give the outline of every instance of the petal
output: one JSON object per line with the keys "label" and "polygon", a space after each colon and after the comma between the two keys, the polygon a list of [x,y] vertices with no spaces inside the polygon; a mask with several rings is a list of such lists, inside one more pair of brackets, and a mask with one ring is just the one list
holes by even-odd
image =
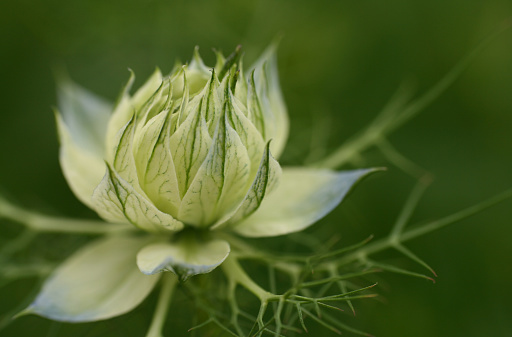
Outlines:
{"label": "petal", "polygon": [[35,314],[55,320],[69,322],[86,322],[106,319],[123,314],[131,310],[141,303],[151,291],[159,277],[145,275],[140,272],[135,263],[137,251],[147,242],[147,238],[138,238],[114,236],[92,242],[79,250],[57,268],[46,282],[34,302],[20,314]]}
{"label": "petal", "polygon": [[264,199],[258,210],[251,216],[239,223],[234,229],[237,233],[249,237],[258,237],[277,236],[299,231],[304,229],[323,217],[338,205],[356,182],[370,173],[377,171],[377,169],[365,169],[341,172],[326,170],[303,168],[285,168],[275,191]]}
{"label": "petal", "polygon": [[143,105],[158,89],[162,83],[162,76],[160,70],[156,69],[155,71],[140,89],[132,97],[129,93],[130,90],[135,78],[132,71],[130,78],[122,91],[121,95],[108,124],[106,138],[106,149],[109,150],[116,147],[117,134],[129,121],[132,117]]}
{"label": "petal", "polygon": [[209,273],[224,261],[230,253],[230,246],[226,241],[220,240],[213,240],[202,242],[192,237],[180,237],[177,242],[169,243],[159,243],[151,244],[143,248],[137,255],[137,264],[141,272],[148,275],[152,275],[164,271],[170,271],[179,276],[181,280],[185,280],[190,277],[199,274]]}
{"label": "petal", "polygon": [[108,121],[113,108],[112,104],[81,87],[70,80],[66,78],[58,82],[58,106],[64,123],[67,127],[74,143],[81,148],[100,158],[103,158],[104,142]]}
{"label": "petal", "polygon": [[79,147],[75,142],[69,129],[63,120],[62,116],[56,112],[57,127],[60,141],[60,153],[59,158],[63,173],[72,191],[78,199],[90,208],[94,208],[91,198],[96,187],[101,181],[104,174],[105,164],[101,158]]}
{"label": "petal", "polygon": [[[249,70],[248,77],[252,81],[251,86],[255,88],[261,104],[261,108],[264,118],[265,141],[273,139],[271,151],[278,159],[284,149],[288,135],[289,125],[287,110],[280,87],[277,65],[277,57],[276,55],[277,43],[274,43],[266,49],[262,55]],[[251,74],[254,69],[254,80]]]}
{"label": "petal", "polygon": [[169,137],[171,120],[171,116],[170,112],[162,112],[154,117],[142,128],[135,141],[135,159],[141,185],[147,195],[160,210],[172,215],[177,215],[179,205],[181,201],[179,187],[175,169],[175,165],[169,147]]}
{"label": "petal", "polygon": [[247,152],[235,130],[229,124],[225,114],[220,119],[208,156],[202,164],[184,197],[181,204],[178,218],[188,224],[199,226],[206,226],[214,224],[224,214],[229,212],[241,202],[248,188],[247,183],[249,176],[250,161]]}
{"label": "petal", "polygon": [[175,169],[181,198],[183,197],[209,152],[212,142],[204,116],[209,113],[215,113],[209,111],[213,106],[213,98],[210,102],[209,98],[213,95],[215,80],[213,77],[204,90],[202,96],[198,104],[190,107],[190,111],[185,119],[170,138],[168,143],[170,148]]}
{"label": "petal", "polygon": [[181,230],[184,225],[170,215],[160,211],[148,200],[123,179],[119,176],[117,172],[107,165],[107,171],[103,179],[94,192],[92,198],[95,210],[101,217],[110,222],[118,222],[122,223],[127,221],[144,230],[154,232],[160,229],[165,229],[174,231]]}
{"label": "petal", "polygon": [[265,196],[272,192],[279,180],[282,173],[282,170],[279,164],[272,156],[270,152],[270,141],[266,147],[258,169],[257,174],[250,188],[245,197],[236,210],[221,219],[211,228],[212,230],[217,229],[226,225],[235,225],[255,212],[260,206]]}

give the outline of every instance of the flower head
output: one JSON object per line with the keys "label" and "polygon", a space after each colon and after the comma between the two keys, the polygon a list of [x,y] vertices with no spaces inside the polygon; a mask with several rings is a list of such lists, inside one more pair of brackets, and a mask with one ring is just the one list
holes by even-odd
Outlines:
{"label": "flower head", "polygon": [[374,170],[359,170],[344,172],[307,168],[281,168],[276,159],[282,153],[288,132],[288,118],[280,90],[276,64],[275,48],[271,46],[247,73],[243,72],[239,48],[226,59],[218,52],[216,67],[205,67],[196,49],[191,64],[176,66],[169,76],[163,76],[158,69],[135,94],[129,94],[134,79],[133,73],[115,107],[68,80],[61,83],[57,119],[61,146],[60,159],[65,177],[76,196],[108,222],[130,223],[143,230],[147,235],[106,237],[85,246],[61,265],[44,285],[41,292],[26,312],[64,321],[92,321],[119,315],[133,308],[150,292],[161,272],[168,271],[175,273],[183,280],[191,276],[212,271],[226,259],[231,250],[229,236],[218,236],[219,232],[232,231],[242,236],[259,237],[282,235],[302,230],[324,216],[336,206],[359,179]]}
{"label": "flower head", "polygon": [[[246,217],[256,210],[261,200],[277,183],[282,170],[270,152],[281,153],[287,134],[287,117],[279,89],[271,52],[245,76],[240,69],[239,48],[226,60],[218,53],[218,66],[210,69],[205,66],[196,49],[192,62],[188,65],[177,65],[169,76],[163,77],[158,69],[132,97],[129,92],[133,80],[132,76],[108,121],[106,130],[96,130],[94,142],[100,142],[100,146],[78,149],[81,153],[92,150],[87,153],[95,163],[87,166],[86,172],[77,172],[66,153],[66,138],[73,137],[67,129],[66,116],[58,119],[63,148],[62,163],[68,181],[77,195],[108,222],[129,222],[147,231],[156,231],[161,229],[178,230],[187,225],[198,227],[209,227],[227,222],[233,223]],[[90,184],[84,187],[84,174]],[[248,200],[254,196],[258,200]]]}

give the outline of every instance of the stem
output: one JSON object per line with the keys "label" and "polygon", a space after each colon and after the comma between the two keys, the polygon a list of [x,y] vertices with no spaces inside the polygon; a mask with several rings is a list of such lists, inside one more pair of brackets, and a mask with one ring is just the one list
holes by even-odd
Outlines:
{"label": "stem", "polygon": [[512,26],[511,22],[506,22],[478,44],[475,48],[460,61],[423,95],[408,104],[405,101],[406,95],[398,95],[396,99],[392,99],[388,105],[369,127],[363,133],[348,141],[337,149],[330,155],[314,164],[315,167],[334,168],[339,167],[349,162],[355,157],[359,156],[364,150],[378,143],[389,134],[397,129],[413,118],[433,102],[452,85],[455,81],[470,64],[473,60],[492,40]]}
{"label": "stem", "polygon": [[237,259],[229,255],[228,257],[221,265],[226,275],[230,281],[241,285],[252,293],[259,298],[261,302],[265,302],[276,297],[277,296],[267,291],[262,288],[251,279],[242,268],[238,262]]}
{"label": "stem", "polygon": [[165,323],[165,320],[169,307],[174,290],[178,282],[178,278],[170,273],[164,273],[162,281],[162,286],[157,305],[150,327],[145,337],[162,337],[162,330]]}
{"label": "stem", "polygon": [[92,234],[106,234],[123,232],[135,229],[133,226],[126,224],[112,224],[101,221],[89,220],[81,220],[49,216],[26,210],[12,204],[0,196],[0,218],[4,218],[24,225],[33,230],[41,232],[60,232],[69,233]]}
{"label": "stem", "polygon": [[395,233],[393,232],[387,237],[369,244],[354,252],[342,258],[338,262],[339,265],[347,264],[357,260],[365,259],[369,255],[394,247],[402,243],[424,235],[428,233],[446,226],[457,222],[469,217],[510,198],[512,198],[512,188],[477,205],[472,206],[456,213],[438,220],[430,222],[412,229],[406,230],[401,233]]}

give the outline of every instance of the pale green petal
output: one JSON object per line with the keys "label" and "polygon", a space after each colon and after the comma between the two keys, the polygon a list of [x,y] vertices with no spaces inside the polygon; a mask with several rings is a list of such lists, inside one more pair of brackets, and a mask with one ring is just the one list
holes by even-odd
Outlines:
{"label": "pale green petal", "polygon": [[56,113],[57,126],[61,145],[60,148],[60,163],[65,177],[71,189],[78,199],[90,208],[94,208],[91,199],[95,188],[101,181],[105,171],[105,163],[101,158],[94,154],[79,147],[72,138],[70,131],[62,119],[59,113]]}
{"label": "pale green petal", "polygon": [[135,119],[135,115],[119,133],[119,139],[117,147],[114,149],[114,157],[112,165],[117,173],[140,194],[144,195],[139,184],[133,151],[134,134],[136,126]]}
{"label": "pale green petal", "polygon": [[190,277],[195,275],[209,273],[224,261],[230,253],[230,246],[225,240],[197,241],[196,237],[191,238],[187,237],[185,238],[179,238],[177,242],[167,243],[159,243],[151,244],[143,248],[137,255],[137,264],[141,272],[148,275],[151,275],[165,271],[170,271],[176,274],[183,281]]}
{"label": "pale green petal", "polygon": [[235,225],[255,212],[260,206],[265,196],[272,192],[274,188],[278,185],[282,170],[279,164],[272,156],[270,152],[270,141],[266,147],[256,176],[250,188],[241,204],[235,211],[219,221],[212,229],[216,229],[224,226],[225,225]]}
{"label": "pale green petal", "polygon": [[214,75],[210,81],[194,103],[189,103],[190,111],[184,121],[170,138],[170,147],[179,185],[180,195],[183,197],[209,152],[212,142],[204,116],[215,114],[215,94],[216,86]]}
{"label": "pale green petal", "polygon": [[218,124],[213,143],[210,149],[208,156],[198,171],[182,201],[178,218],[188,224],[199,226],[212,225],[223,215],[238,205],[243,198],[249,175],[250,161],[247,152],[238,135],[228,122],[224,113]]}
{"label": "pale green petal", "polygon": [[113,236],[95,241],[80,249],[57,268],[45,283],[34,302],[21,314],[36,314],[53,320],[69,322],[86,322],[102,320],[121,315],[133,309],[143,301],[154,287],[158,279],[156,275],[150,276],[142,274],[136,266],[136,254],[147,241],[147,238],[138,238]]}
{"label": "pale green petal", "polygon": [[188,81],[189,91],[190,89],[190,95],[194,95],[202,91],[211,76],[210,68],[207,67],[202,60],[199,54],[199,48],[196,46],[192,60],[187,68],[185,69]]}
{"label": "pale green petal", "polygon": [[140,182],[148,196],[159,209],[176,217],[181,200],[179,187],[173,159],[169,147],[169,137],[171,120],[171,116],[169,112],[162,112],[149,121],[141,131],[136,140],[136,153],[135,153]]}
{"label": "pale green petal", "polygon": [[174,231],[182,229],[184,225],[170,215],[162,212],[155,207],[152,203],[139,193],[129,184],[123,179],[107,164],[107,171],[103,179],[94,192],[93,198],[94,209],[101,217],[110,222],[129,222],[142,229],[149,231],[157,231],[160,229],[165,229]]}
{"label": "pale green petal", "polygon": [[67,127],[74,143],[80,148],[100,158],[103,158],[104,150],[104,142],[106,133],[106,129],[113,107],[111,103],[97,96],[76,84],[66,77],[58,82],[58,106],[64,123]]}
{"label": "pale green petal", "polygon": [[284,168],[279,184],[274,192],[266,196],[258,210],[251,216],[241,222],[233,228],[237,233],[249,237],[259,237],[276,236],[301,231],[323,217],[339,204],[355,183],[368,174],[377,171],[376,169],[365,169],[341,172],[327,170],[304,168]]}
{"label": "pale green petal", "polygon": [[[162,76],[159,69],[156,69],[152,75],[140,89],[131,97],[129,93],[130,90],[135,78],[133,72],[132,72],[129,80],[122,92],[120,97],[108,124],[106,139],[106,147],[107,151],[116,147],[117,134],[129,121],[132,117],[142,106],[159,88],[162,82]],[[111,162],[113,158],[106,158]]]}
{"label": "pale green petal", "polygon": [[131,100],[131,103],[135,111],[139,111],[139,110],[146,102],[158,89],[162,83],[163,78],[160,69],[156,68],[152,75],[146,81],[143,86],[138,89],[133,96]]}
{"label": "pale green petal", "polygon": [[249,74],[254,70],[254,79],[255,85],[265,120],[265,140],[273,140],[271,147],[272,152],[278,159],[284,149],[288,135],[289,127],[289,121],[286,107],[281,90],[278,76],[276,50],[278,45],[272,44],[262,55],[249,70]]}
{"label": "pale green petal", "polygon": [[247,118],[244,112],[245,107],[230,93],[229,96],[233,108],[228,110],[228,118],[234,129],[237,132],[241,139],[243,144],[247,150],[251,163],[251,181],[258,170],[262,154],[265,148],[265,142],[262,135],[252,122]]}

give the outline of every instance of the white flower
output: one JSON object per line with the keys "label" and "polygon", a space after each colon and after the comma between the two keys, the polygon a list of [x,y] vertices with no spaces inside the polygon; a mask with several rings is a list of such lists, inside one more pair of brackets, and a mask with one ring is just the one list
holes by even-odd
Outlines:
{"label": "white flower", "polygon": [[270,47],[247,73],[242,72],[239,49],[226,59],[219,53],[216,68],[207,68],[196,51],[189,66],[176,66],[169,76],[162,76],[158,69],[133,96],[129,93],[133,79],[133,74],[115,107],[69,81],[60,84],[59,111],[56,115],[61,145],[60,159],[65,177],[76,196],[108,222],[132,223],[147,235],[106,237],[83,247],[60,266],[47,281],[37,298],[25,311],[57,320],[78,322],[106,319],[129,311],[142,301],[154,286],[161,271],[170,271],[185,279],[193,275],[210,272],[224,261],[230,252],[230,243],[215,236],[219,231],[232,231],[246,237],[278,236],[302,230],[327,214],[339,203],[354,184],[372,169],[341,172],[308,168],[281,168],[276,160],[283,150],[288,132],[288,118],[279,85],[274,47]]}

